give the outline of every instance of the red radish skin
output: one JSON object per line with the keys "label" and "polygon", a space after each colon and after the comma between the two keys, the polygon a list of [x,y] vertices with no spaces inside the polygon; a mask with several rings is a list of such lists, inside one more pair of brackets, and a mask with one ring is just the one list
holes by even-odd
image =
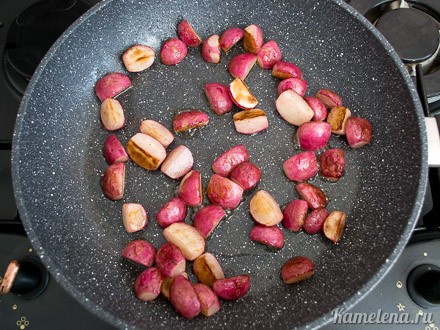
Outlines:
{"label": "red radish skin", "polygon": [[101,181],[104,195],[111,200],[118,200],[122,199],[124,195],[125,179],[125,163],[119,162],[121,163],[116,163],[109,165],[105,171]]}
{"label": "red radish skin", "polygon": [[306,201],[311,209],[313,210],[321,208],[325,208],[326,204],[326,197],[323,191],[319,188],[309,183],[300,183],[295,186],[295,187],[300,197]]}
{"label": "red radish skin", "polygon": [[183,20],[178,24],[177,28],[177,32],[179,39],[183,41],[188,47],[192,47],[194,48],[199,46],[202,42],[201,38],[199,36],[188,21],[187,20]]}
{"label": "red radish skin", "polygon": [[263,33],[259,26],[255,24],[252,24],[244,29],[243,46],[246,52],[254,54],[257,54],[258,52],[261,48],[263,44]]}
{"label": "red radish skin", "polygon": [[95,92],[101,102],[109,98],[113,98],[120,94],[124,91],[131,87],[132,85],[131,81],[128,76],[122,73],[109,73],[98,80],[95,86]]}
{"label": "red radish skin", "polygon": [[115,134],[110,134],[107,138],[104,144],[104,156],[108,164],[111,164],[121,162],[126,162],[128,159],[128,155],[125,150],[123,146]]}
{"label": "red radish skin", "polygon": [[231,172],[229,178],[234,182],[241,186],[245,191],[253,189],[259,182],[262,176],[262,172],[259,167],[254,164],[250,162],[244,162],[237,165]]}
{"label": "red radish skin", "polygon": [[311,96],[305,96],[304,99],[312,109],[314,113],[313,119],[311,120],[316,121],[325,121],[328,113],[327,108],[322,101],[315,97]]}
{"label": "red radish skin", "polygon": [[173,121],[173,130],[178,133],[205,126],[209,123],[209,115],[204,112],[200,110],[186,110],[188,111],[183,111],[174,116]]}
{"label": "red radish skin", "polygon": [[326,122],[317,122],[308,122],[304,123],[298,128],[297,133],[297,137],[299,144],[301,148],[307,151],[313,151],[321,149],[326,146],[331,136],[331,125]]}
{"label": "red radish skin", "polygon": [[140,300],[145,301],[151,301],[156,299],[160,295],[161,291],[161,287],[163,280],[163,276],[159,270],[155,267],[151,267],[146,269],[146,270],[139,274],[134,283],[134,289],[136,297]]}
{"label": "red radish skin", "polygon": [[155,247],[149,242],[145,240],[137,239],[139,240],[134,240],[126,244],[121,254],[122,257],[129,260],[147,267],[151,267],[154,263],[156,251]]}
{"label": "red radish skin", "polygon": [[122,207],[122,218],[124,227],[127,232],[131,233],[139,231],[143,229],[147,225],[148,219],[148,215],[145,209],[141,204],[135,203],[124,203]]}
{"label": "red radish skin", "polygon": [[[301,78],[289,78],[281,81],[278,85],[278,95],[285,91],[286,90],[292,90],[302,97],[305,95],[307,87],[307,81]],[[309,106],[311,105],[308,102]]]}
{"label": "red radish skin", "polygon": [[231,172],[235,167],[241,163],[249,161],[250,156],[245,146],[240,144],[229,149],[225,152],[216,158],[212,165],[212,168],[215,173],[225,177],[228,177]]}
{"label": "red radish skin", "polygon": [[233,103],[229,95],[227,87],[219,83],[207,83],[204,87],[204,92],[208,100],[210,107],[216,114],[220,116],[225,114],[231,111],[233,107]]}
{"label": "red radish skin", "polygon": [[308,234],[315,234],[322,231],[324,222],[327,217],[328,217],[328,213],[326,209],[325,208],[321,208],[312,211],[308,214],[304,223],[303,227],[304,231]]}
{"label": "red radish skin", "polygon": [[196,293],[200,302],[201,308],[201,312],[204,316],[209,317],[218,312],[221,307],[220,302],[218,298],[211,288],[206,285],[202,283],[194,283],[193,286]]}
{"label": "red radish skin", "polygon": [[244,81],[254,66],[257,60],[257,55],[249,53],[244,53],[238,55],[231,59],[228,66],[228,70],[231,75],[235,78],[239,78]]}
{"label": "red radish skin", "polygon": [[316,97],[321,100],[328,109],[330,109],[334,107],[339,107],[343,104],[341,99],[339,95],[333,91],[329,89],[322,89],[317,92]]}
{"label": "red radish skin", "polygon": [[346,137],[350,147],[355,148],[359,148],[367,144],[370,144],[372,140],[373,132],[372,124],[367,119],[353,116],[347,119],[346,126]]}
{"label": "red radish skin", "polygon": [[281,277],[283,281],[287,284],[291,284],[299,282],[307,279],[314,275],[314,266],[312,262],[309,258],[300,256],[288,260],[282,267],[280,273],[281,271]]}
{"label": "red radish skin", "polygon": [[178,222],[183,222],[187,215],[187,207],[183,201],[179,197],[174,197],[162,207],[159,211],[156,216],[156,220],[159,225],[163,228],[167,227],[173,223]]}
{"label": "red radish skin", "polygon": [[173,66],[178,64],[184,60],[186,56],[188,51],[187,46],[184,42],[177,38],[170,38],[164,42],[161,48],[160,53],[160,57],[161,61],[164,65]]}
{"label": "red radish skin", "polygon": [[323,177],[333,182],[338,181],[343,175],[346,161],[345,158],[345,154],[344,150],[339,148],[329,149],[324,152],[319,158],[320,164],[320,172]]}
{"label": "red radish skin", "polygon": [[279,227],[275,226],[271,226],[269,227],[258,224],[256,224],[251,230],[249,234],[249,238],[253,241],[260,243],[272,248],[278,249],[282,249],[284,245],[284,237],[283,233]]}
{"label": "red radish skin", "polygon": [[227,52],[241,40],[242,40],[244,35],[244,31],[243,30],[239,28],[234,27],[226,30],[222,33],[220,40],[220,44],[221,48],[225,53]]}
{"label": "red radish skin", "polygon": [[149,68],[154,63],[155,57],[154,51],[151,47],[144,45],[138,44],[130,47],[123,53],[122,58],[123,63],[127,71],[132,72],[140,72],[145,70]]}
{"label": "red radish skin", "polygon": [[201,233],[204,238],[209,237],[219,223],[226,215],[225,211],[219,206],[213,205],[207,205],[198,210],[194,216],[193,222],[193,226]]}
{"label": "red radish skin", "polygon": [[204,42],[202,46],[202,57],[206,62],[211,63],[218,64],[220,61],[221,55],[220,40],[220,36],[215,34],[210,36],[204,41]]}
{"label": "red radish skin", "polygon": [[288,62],[284,62],[283,61],[275,63],[272,69],[272,76],[282,79],[295,78],[302,78],[303,74],[301,70],[296,64]]}
{"label": "red radish skin", "polygon": [[155,256],[155,262],[156,266],[164,276],[173,278],[185,272],[186,264],[186,260],[183,254],[179,248],[175,245],[171,243],[166,242],[159,248]]}
{"label": "red radish skin", "polygon": [[285,208],[283,212],[283,217],[282,224],[286,229],[294,232],[298,232],[302,229],[306,219],[308,210],[308,204],[305,200],[295,199],[288,204]]}
{"label": "red radish skin", "polygon": [[220,299],[227,300],[237,300],[243,297],[249,291],[251,283],[251,278],[247,275],[241,275],[228,278],[216,280],[213,285],[213,289],[216,294]]}
{"label": "red radish skin", "polygon": [[170,287],[170,301],[172,305],[179,314],[185,318],[192,319],[198,315],[201,310],[201,306],[197,294],[192,285],[190,281],[182,275],[178,275],[173,281]]}
{"label": "red radish skin", "polygon": [[217,174],[213,174],[208,184],[206,192],[208,198],[212,204],[217,205],[225,209],[234,209],[240,204],[243,193],[243,188],[234,182],[227,178],[221,176]]}
{"label": "red radish skin", "polygon": [[297,182],[303,182],[308,180],[314,177],[318,172],[318,166],[316,157],[314,152],[310,151],[306,151],[295,155],[286,160],[283,164],[283,169],[285,174],[289,180]]}
{"label": "red radish skin", "polygon": [[194,207],[202,204],[203,198],[203,192],[201,178],[201,172],[197,170],[192,170],[185,175],[181,181],[179,186],[178,195],[184,202],[188,206]]}
{"label": "red radish skin", "polygon": [[274,65],[282,60],[282,53],[278,45],[275,40],[270,40],[261,47],[257,54],[257,62],[259,66],[263,69],[272,69]]}
{"label": "red radish skin", "polygon": [[178,179],[182,177],[188,173],[192,169],[194,162],[193,156],[191,151],[184,145],[180,145],[170,151],[162,164],[161,168],[161,172],[173,179]]}

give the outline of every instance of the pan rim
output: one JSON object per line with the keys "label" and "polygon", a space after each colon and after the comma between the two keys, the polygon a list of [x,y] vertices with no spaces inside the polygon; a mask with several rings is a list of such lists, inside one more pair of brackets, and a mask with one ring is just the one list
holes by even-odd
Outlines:
{"label": "pan rim", "polygon": [[[111,3],[119,0],[110,0],[101,2],[89,10],[67,29],[46,54],[35,72],[30,82],[20,105],[14,130],[11,157],[11,163],[13,187],[18,209],[26,232],[36,252],[58,283],[82,305],[99,317],[116,326],[126,328],[133,327],[85,297],[83,293],[74,286],[62,273],[57,271],[55,264],[47,254],[41,254],[42,246],[29,220],[30,218],[25,207],[21,191],[19,155],[20,143],[19,137],[22,130],[23,119],[28,104],[31,99],[32,92],[38,80],[40,73],[44,71],[49,61],[57,50],[76,29],[93,15]],[[337,5],[346,11],[364,25],[386,50],[396,66],[405,82],[415,107],[421,139],[421,162],[415,206],[412,211],[411,216],[399,241],[388,258],[373,277],[355,294],[338,307],[348,310],[361,301],[365,296],[371,292],[397,261],[403,250],[408,242],[417,220],[420,215],[428,180],[427,143],[426,130],[421,103],[419,99],[413,82],[398,55],[389,43],[373,25],[353,8],[342,0],[331,0]],[[318,328],[330,323],[334,315],[330,312],[303,326],[307,328]]]}

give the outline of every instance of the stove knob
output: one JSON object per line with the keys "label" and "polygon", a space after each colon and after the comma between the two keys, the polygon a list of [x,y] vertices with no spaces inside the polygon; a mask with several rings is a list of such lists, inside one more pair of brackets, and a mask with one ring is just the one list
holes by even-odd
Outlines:
{"label": "stove knob", "polygon": [[408,293],[415,303],[422,307],[430,309],[436,308],[440,308],[440,268],[434,265],[428,264],[423,264],[413,269],[408,276],[407,283]]}
{"label": "stove knob", "polygon": [[28,256],[18,260],[14,260],[10,262],[0,284],[0,293],[2,294],[13,293],[25,299],[32,299],[38,297],[47,287],[49,279],[49,273],[38,258],[34,256]]}

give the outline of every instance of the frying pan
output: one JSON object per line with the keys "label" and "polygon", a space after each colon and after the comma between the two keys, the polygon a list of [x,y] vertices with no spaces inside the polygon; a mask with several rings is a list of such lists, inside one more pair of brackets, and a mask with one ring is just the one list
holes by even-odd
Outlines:
{"label": "frying pan", "polygon": [[[102,318],[120,328],[187,328],[200,329],[241,327],[270,328],[318,327],[331,321],[335,307],[349,308],[369,292],[395,262],[406,243],[420,211],[427,181],[427,146],[422,111],[413,84],[392,48],[370,24],[342,1],[158,1],[114,1],[101,3],[81,17],[53,46],[35,73],[21,104],[17,120],[13,145],[13,181],[19,212],[32,243],[50,272],[76,299]],[[248,200],[257,189],[266,189],[282,206],[297,197],[293,183],[288,181],[282,171],[282,162],[299,151],[293,142],[296,129],[282,120],[275,110],[277,80],[267,71],[254,67],[246,82],[268,115],[270,129],[253,137],[235,133],[230,115],[218,117],[210,111],[202,91],[205,83],[215,81],[227,84],[232,80],[225,67],[233,56],[243,52],[242,45],[234,47],[217,66],[203,62],[199,49],[190,49],[187,59],[175,67],[165,67],[157,58],[150,70],[137,74],[130,74],[134,87],[119,97],[128,119],[125,128],[115,133],[124,144],[137,132],[141,119],[152,118],[170,127],[174,114],[183,109],[202,109],[208,112],[211,120],[208,126],[190,135],[177,136],[171,148],[184,143],[194,154],[195,168],[201,170],[205,188],[212,171],[210,167],[214,158],[234,145],[242,143],[248,148],[252,161],[263,170],[263,178],[259,185],[233,213],[224,220],[207,241],[207,250],[217,256],[227,276],[249,274],[252,279],[251,291],[237,302],[223,302],[221,311],[211,318],[199,317],[189,321],[178,316],[164,297],[151,304],[134,299],[132,284],[142,268],[121,259],[120,254],[125,244],[136,238],[148,239],[157,247],[165,241],[154,217],[161,206],[173,196],[178,183],[157,172],[147,172],[129,161],[127,169],[125,197],[122,201],[113,202],[105,198],[100,187],[100,178],[107,165],[102,155],[103,143],[108,134],[102,127],[99,118],[99,103],[94,93],[94,85],[99,78],[109,72],[124,72],[119,55],[134,42],[150,45],[158,52],[163,41],[176,34],[176,24],[183,19],[188,19],[203,39],[233,26],[243,27],[255,23],[261,26],[267,40],[274,39],[279,43],[285,60],[294,62],[301,68],[308,83],[308,95],[314,95],[321,87],[336,90],[354,114],[369,119],[374,127],[373,143],[358,150],[348,148],[344,138],[332,136],[329,146],[345,148],[347,161],[346,173],[338,183],[325,182],[318,177],[310,181],[325,190],[329,199],[328,210],[340,209],[347,213],[347,224],[341,242],[335,245],[320,235],[285,232],[285,247],[276,253],[249,240],[248,235],[253,223],[249,215]],[[314,277],[297,285],[286,285],[280,280],[279,269],[286,259],[302,254],[313,260],[316,270]],[[126,233],[121,223],[121,206],[123,202],[141,202],[149,212],[150,222],[144,231],[133,234]]]}

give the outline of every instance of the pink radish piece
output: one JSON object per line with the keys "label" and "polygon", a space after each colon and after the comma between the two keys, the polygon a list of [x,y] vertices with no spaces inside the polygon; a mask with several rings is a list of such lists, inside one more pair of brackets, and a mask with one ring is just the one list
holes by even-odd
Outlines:
{"label": "pink radish piece", "polygon": [[154,62],[155,56],[153,48],[145,45],[138,44],[130,47],[123,53],[122,58],[123,63],[128,72],[140,72],[149,68]]}
{"label": "pink radish piece", "polygon": [[320,89],[316,95],[316,97],[322,101],[326,107],[330,109],[334,107],[338,107],[342,106],[342,101],[338,94],[333,91],[329,89]]}
{"label": "pink radish piece", "polygon": [[204,316],[209,317],[216,313],[220,310],[221,305],[219,300],[217,296],[210,287],[202,283],[194,283],[193,286],[195,290],[199,300],[201,307],[201,312]]}
{"label": "pink radish piece", "polygon": [[115,134],[110,134],[107,138],[104,144],[104,156],[107,162],[110,164],[121,162],[124,162],[128,160],[128,155],[125,150],[121,143],[118,139]]}
{"label": "pink radish piece", "polygon": [[308,208],[308,204],[305,200],[295,199],[288,204],[285,208],[283,212],[283,218],[282,223],[284,227],[288,230],[295,232],[299,232],[303,226],[305,222],[307,216]]}
{"label": "pink radish piece", "polygon": [[174,116],[173,121],[173,130],[176,132],[182,132],[201,127],[206,126],[209,122],[209,116],[204,112],[200,110],[186,110],[188,111],[183,111]]}
{"label": "pink radish piece", "polygon": [[114,99],[108,98],[101,103],[100,110],[100,115],[101,121],[105,129],[110,131],[114,131],[123,128],[125,124],[125,118],[124,111],[119,101]]}
{"label": "pink radish piece", "polygon": [[324,208],[320,208],[318,209],[312,210],[307,216],[303,226],[304,231],[308,234],[314,234],[319,232],[322,231],[324,222],[327,217],[328,217],[328,213],[326,209]]}
{"label": "pink radish piece", "polygon": [[185,175],[182,179],[180,183],[178,193],[179,197],[183,200],[186,205],[191,206],[200,206],[203,200],[203,195],[201,179],[201,175],[200,171],[196,170],[192,170]]}
{"label": "pink radish piece", "polygon": [[282,62],[279,62],[275,63],[272,69],[272,76],[282,79],[295,78],[302,78],[303,74],[300,68],[296,65],[294,63],[286,62],[280,61]]}
{"label": "pink radish piece", "polygon": [[278,112],[282,118],[292,125],[299,126],[304,123],[308,122],[312,119],[314,114],[313,111],[300,95],[292,90],[288,89],[279,95],[276,101],[276,107]]}
{"label": "pink radish piece", "polygon": [[257,185],[261,178],[262,174],[261,170],[254,164],[250,162],[244,162],[237,165],[231,172],[229,176],[230,179],[241,186],[245,191],[252,189]]}
{"label": "pink radish piece", "polygon": [[136,263],[143,265],[147,267],[151,267],[154,263],[156,251],[152,244],[145,240],[137,239],[139,240],[134,240],[126,244],[121,254],[121,256]]}
{"label": "pink radish piece", "polygon": [[305,200],[308,204],[311,209],[314,210],[320,208],[324,208],[326,205],[326,197],[323,191],[314,185],[313,185],[309,183],[301,183],[296,185],[296,189],[301,198]]}
{"label": "pink radish piece", "polygon": [[285,174],[289,180],[297,182],[303,182],[308,180],[314,177],[318,172],[318,166],[316,157],[313,151],[306,151],[295,155],[286,160],[283,164],[283,169]]}
{"label": "pink radish piece", "polygon": [[283,281],[287,284],[291,284],[299,282],[307,279],[314,275],[314,266],[312,262],[306,257],[299,256],[288,260],[282,267],[280,273],[281,271],[281,277]]}
{"label": "pink radish piece", "polygon": [[242,109],[252,109],[258,105],[258,100],[251,93],[247,85],[239,78],[235,78],[228,86],[228,91],[232,101],[237,106]]}
{"label": "pink radish piece", "polygon": [[326,120],[327,116],[327,109],[323,102],[317,98],[312,96],[305,96],[304,99],[312,109],[314,113],[313,120],[316,121],[322,121]]}
{"label": "pink radish piece", "polygon": [[[286,90],[292,90],[298,94],[299,95],[303,97],[306,91],[307,87],[307,81],[301,78],[295,77],[297,78],[290,78],[282,80],[278,85],[278,94],[280,94]],[[311,105],[307,102],[309,106]]]}
{"label": "pink radish piece", "polygon": [[246,52],[252,53],[253,54],[257,54],[258,52],[261,48],[263,44],[263,33],[259,26],[255,24],[252,24],[244,29],[243,46]]}
{"label": "pink radish piece", "polygon": [[183,201],[179,197],[174,197],[162,207],[159,211],[156,216],[156,220],[159,225],[163,228],[167,227],[173,223],[178,222],[183,222],[187,215],[187,207]]}
{"label": "pink radish piece", "polygon": [[173,141],[174,139],[174,135],[164,126],[158,122],[150,119],[147,119],[142,121],[140,127],[140,132],[148,135],[152,137],[158,141],[162,144],[164,148],[168,147]]}
{"label": "pink radish piece", "polygon": [[175,277],[185,272],[186,264],[186,260],[183,254],[179,248],[175,245],[171,243],[166,242],[159,248],[156,254],[155,258],[155,262],[156,266],[164,276],[169,277]]}
{"label": "pink radish piece", "polygon": [[125,164],[122,162],[109,165],[105,171],[101,181],[104,194],[106,197],[112,200],[118,200],[122,199],[124,194],[125,178]]}
{"label": "pink radish piece", "polygon": [[326,237],[334,243],[336,244],[340,239],[344,230],[346,222],[346,215],[343,211],[335,210],[328,215],[324,222],[323,227],[323,231]]}
{"label": "pink radish piece", "polygon": [[184,60],[186,56],[188,51],[187,46],[184,42],[177,38],[170,38],[164,42],[161,48],[160,52],[160,56],[161,62],[165,65],[171,66],[176,65]]}
{"label": "pink radish piece", "polygon": [[212,204],[217,205],[225,209],[234,209],[240,204],[243,192],[243,188],[234,182],[229,179],[224,177],[217,174],[213,174],[208,184],[206,192],[208,198]]}
{"label": "pink radish piece", "polygon": [[151,267],[146,269],[146,270],[139,274],[134,283],[134,289],[136,297],[140,300],[145,301],[151,301],[156,299],[160,295],[161,291],[161,287],[163,280],[163,276],[159,270],[155,267]]}
{"label": "pink radish piece", "polygon": [[128,76],[122,73],[109,73],[98,80],[95,86],[95,92],[98,97],[102,102],[108,98],[112,98],[118,95],[132,86],[132,84]]}
{"label": "pink radish piece", "polygon": [[233,117],[234,124],[236,131],[242,134],[246,134],[248,135],[253,134],[264,131],[268,128],[268,122],[266,114],[263,110],[259,109],[252,109],[248,110],[244,110],[234,114]]}
{"label": "pink radish piece", "polygon": [[249,154],[245,146],[240,144],[231,148],[216,158],[212,165],[212,168],[215,173],[225,177],[229,176],[230,172],[239,164],[243,162],[249,161]]}
{"label": "pink radish piece", "polygon": [[252,198],[250,201],[250,212],[254,220],[259,223],[266,226],[273,226],[277,224],[282,221],[283,215],[279,205],[273,197],[267,192],[263,190],[259,190]]}
{"label": "pink radish piece", "polygon": [[163,234],[165,238],[168,242],[172,243],[178,247],[182,252],[186,259],[191,261],[202,255],[205,249],[205,239],[196,228],[192,226],[182,222],[177,222],[172,224],[163,230]]}
{"label": "pink radish piece", "polygon": [[235,300],[239,299],[245,295],[249,291],[251,283],[251,278],[247,275],[241,275],[222,279],[216,280],[213,285],[213,289],[216,294],[220,299],[227,300]]}
{"label": "pink radish piece", "polygon": [[179,23],[177,27],[177,31],[179,39],[183,41],[188,47],[196,47],[200,45],[202,41],[198,34],[196,32],[191,25],[187,20],[184,20]]}
{"label": "pink radish piece", "polygon": [[221,266],[218,260],[213,254],[209,253],[205,253],[195,259],[193,263],[193,274],[197,277],[198,281],[212,287],[214,282],[219,279],[224,279],[224,274]]}
{"label": "pink radish piece", "polygon": [[276,249],[281,249],[284,245],[284,237],[283,233],[279,227],[275,226],[271,226],[269,227],[258,224],[256,224],[251,230],[249,234],[249,238],[253,241],[257,242]]}
{"label": "pink radish piece", "polygon": [[193,222],[193,226],[201,233],[204,238],[207,238],[212,233],[219,223],[226,215],[225,211],[219,206],[213,205],[207,205],[198,210],[194,216]]}
{"label": "pink radish piece", "polygon": [[141,167],[147,170],[157,170],[164,160],[166,156],[166,151],[162,144],[155,139],[150,136],[146,134],[141,133],[137,133],[131,138],[127,144],[126,149],[129,156],[131,160]]}
{"label": "pink radish piece", "polygon": [[192,169],[194,162],[193,156],[191,151],[184,145],[180,145],[175,148],[171,151],[169,153],[163,163],[162,162],[161,170],[164,174],[173,179],[177,179],[182,177],[188,173]]}
{"label": "pink radish piece", "polygon": [[339,148],[333,149],[328,149],[321,155],[319,159],[320,165],[320,172],[322,176],[331,181],[335,182],[339,180],[342,176],[344,171],[346,161],[345,160],[345,155],[344,150]]}
{"label": "pink radish piece", "polygon": [[122,207],[122,218],[124,227],[127,232],[131,233],[136,232],[143,229],[146,225],[148,221],[148,217],[147,213],[145,209],[141,204],[133,203],[124,203]]}
{"label": "pink radish piece", "polygon": [[331,125],[331,129],[332,133],[339,135],[344,135],[345,133],[346,128],[346,123],[347,119],[351,116],[351,112],[348,108],[344,107],[335,107],[330,110],[330,111],[327,116],[327,122]]}
{"label": "pink radish piece", "polygon": [[325,122],[318,122],[314,121],[312,122],[305,122],[298,128],[297,133],[297,137],[299,144],[301,148],[307,151],[311,151],[318,150],[326,146],[331,136],[331,125]]}
{"label": "pink radish piece", "polygon": [[223,32],[220,39],[220,43],[221,49],[225,52],[227,52],[242,39],[244,35],[244,31],[242,29],[233,27],[228,29]]}
{"label": "pink radish piece", "polygon": [[209,103],[211,109],[218,115],[222,115],[231,111],[233,107],[233,103],[230,98],[229,93],[227,87],[219,83],[207,83],[204,87],[204,91]]}
{"label": "pink radish piece", "polygon": [[247,53],[243,53],[236,56],[229,62],[228,69],[229,73],[235,78],[239,78],[244,81],[254,66],[257,60],[257,56],[255,54]]}
{"label": "pink radish piece", "polygon": [[371,143],[373,133],[372,124],[366,119],[352,116],[347,119],[346,126],[346,137],[350,147],[355,148],[359,148],[367,144]]}
{"label": "pink radish piece", "polygon": [[204,42],[202,46],[202,57],[206,62],[211,63],[218,64],[220,61],[221,54],[220,41],[220,36],[215,34],[210,36],[209,36]]}
{"label": "pink radish piece", "polygon": [[180,315],[190,320],[200,314],[201,308],[200,302],[191,282],[187,278],[182,275],[178,275],[173,281],[170,287],[170,301],[172,305]]}
{"label": "pink radish piece", "polygon": [[280,49],[278,45],[275,40],[270,40],[261,47],[257,54],[257,62],[260,67],[264,69],[272,69],[274,65],[278,62],[280,62],[282,58],[282,54]]}

